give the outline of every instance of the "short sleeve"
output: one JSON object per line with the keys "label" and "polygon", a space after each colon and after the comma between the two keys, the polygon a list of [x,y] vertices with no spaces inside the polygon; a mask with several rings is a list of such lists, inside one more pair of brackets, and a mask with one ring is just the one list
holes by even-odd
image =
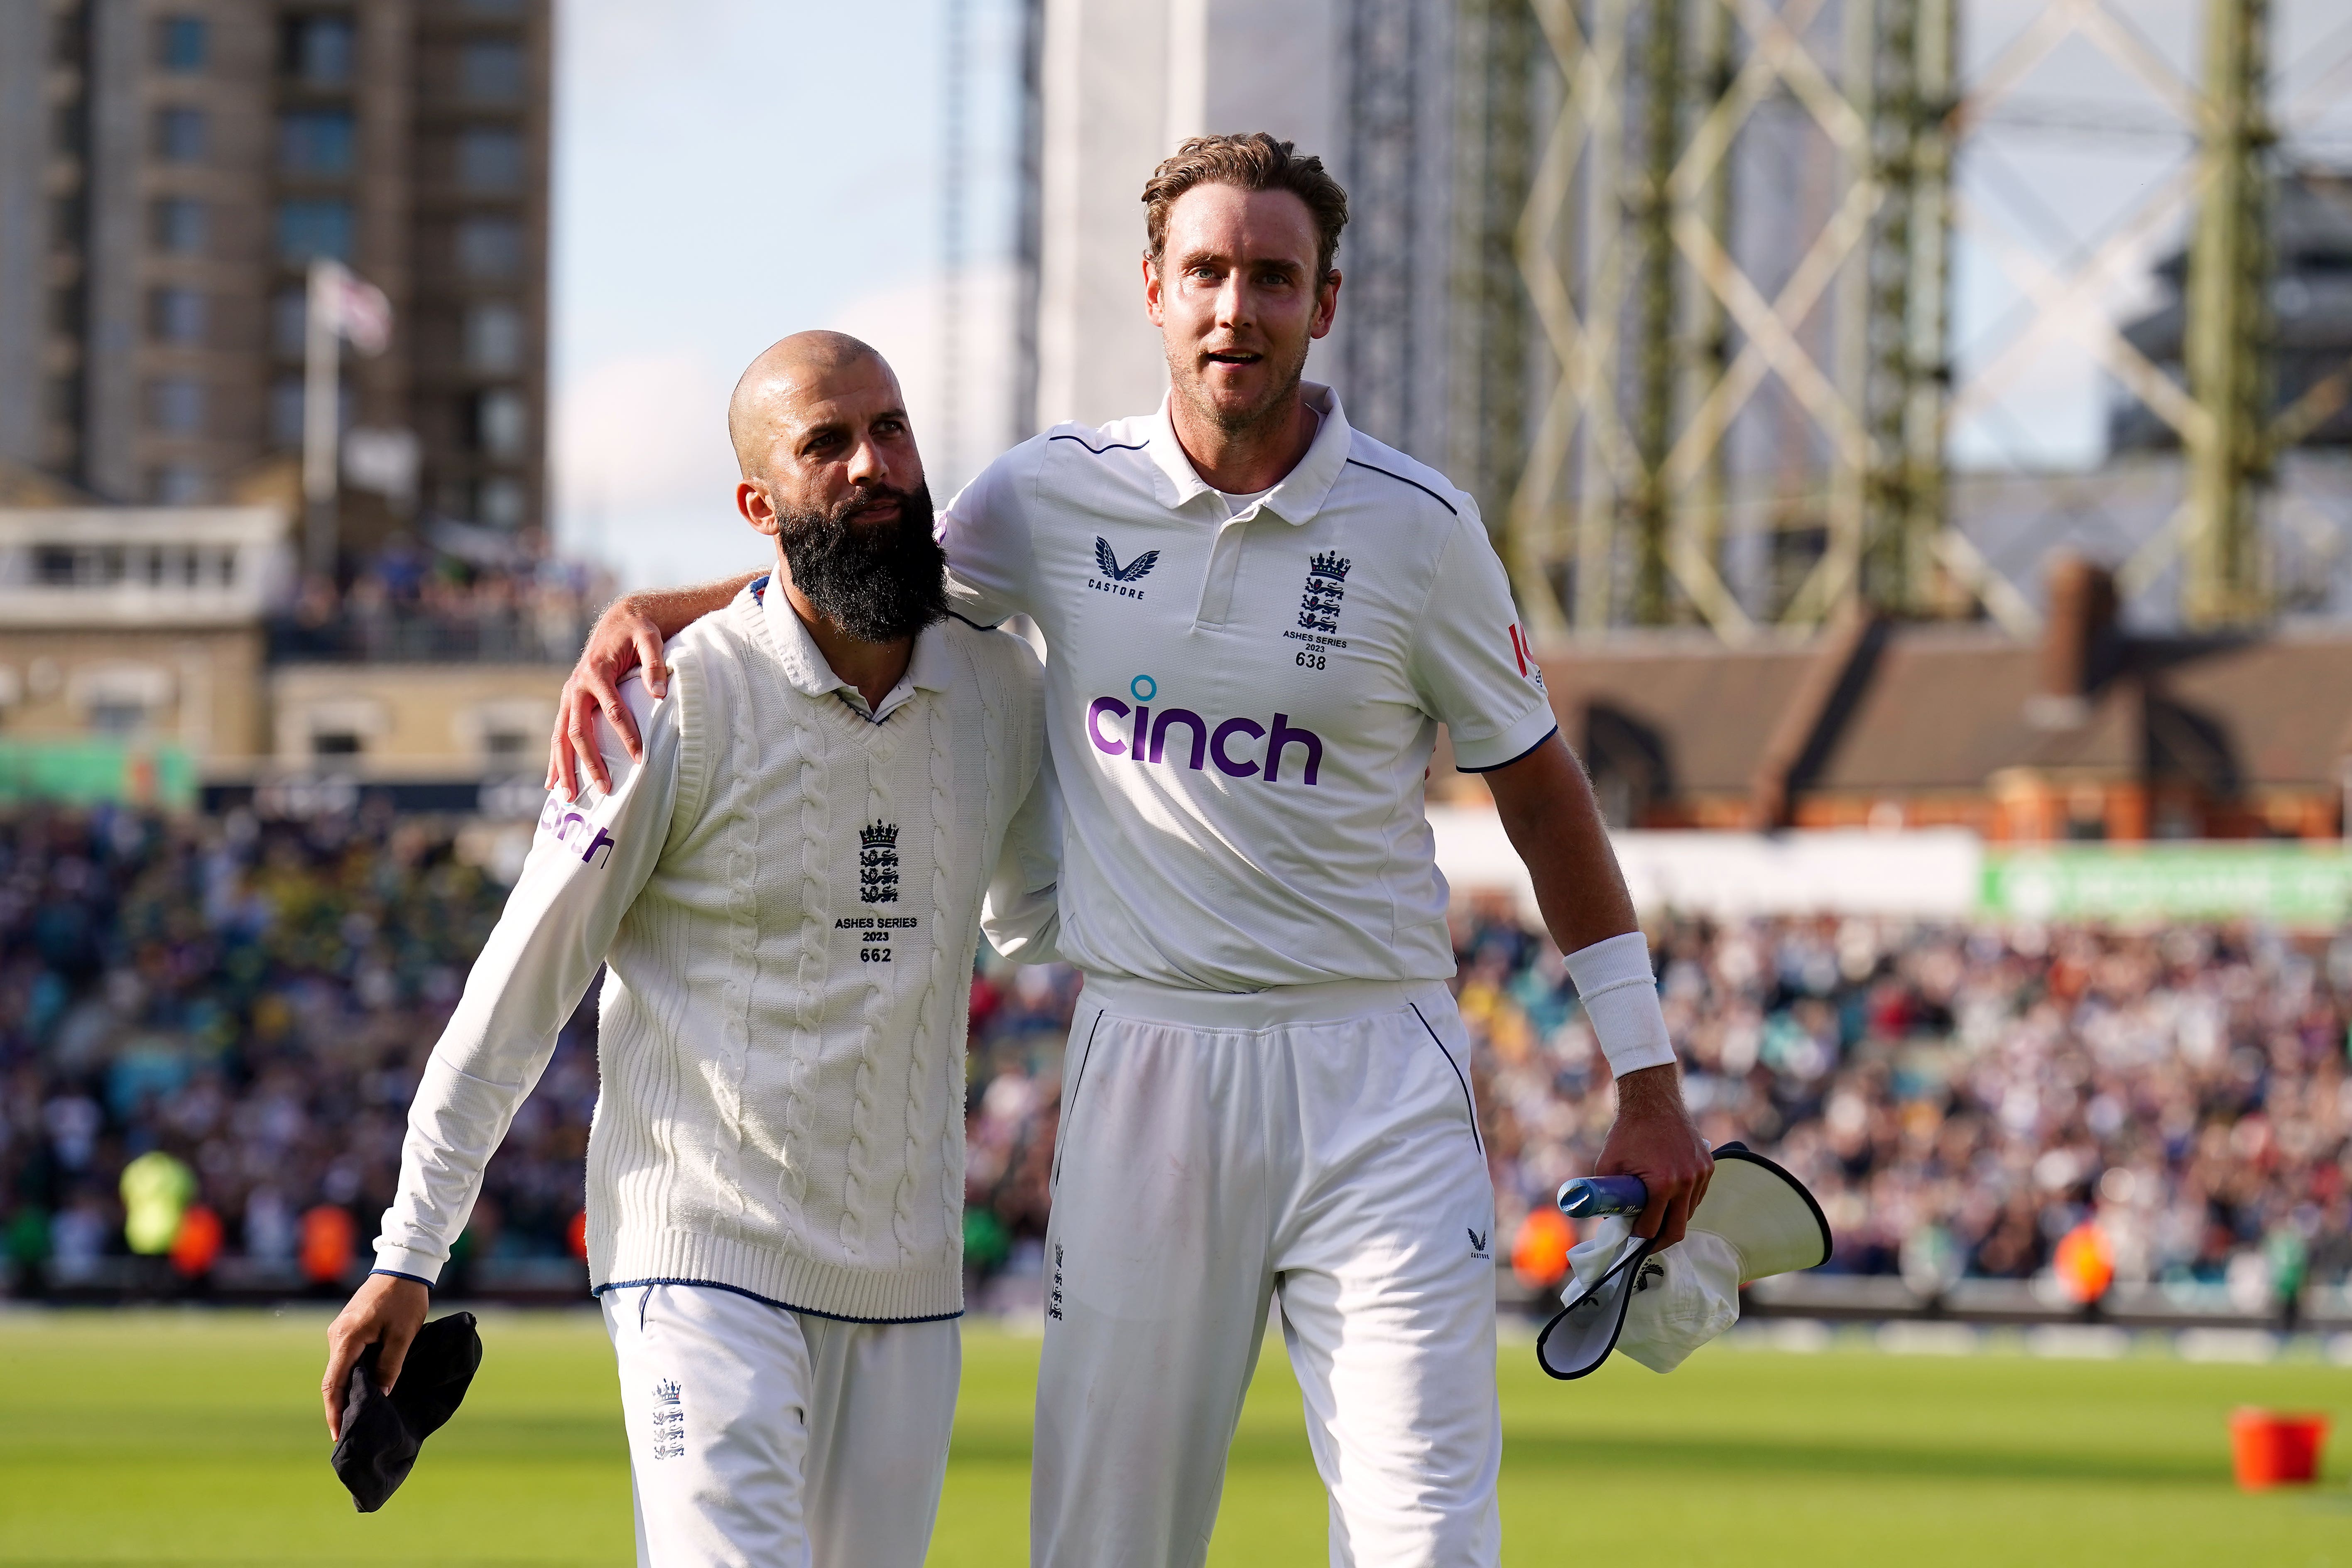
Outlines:
{"label": "short sleeve", "polygon": [[948,557],[950,608],[976,626],[994,626],[1015,614],[1032,613],[1033,553],[1030,534],[1030,508],[1042,441],[1034,439],[999,457],[958,493],[940,519],[940,536]]}
{"label": "short sleeve", "polygon": [[1456,765],[1464,772],[1487,772],[1522,758],[1556,731],[1557,723],[1510,595],[1506,574],[1475,511],[1465,508],[1439,560],[1413,641],[1410,668],[1412,682],[1426,711],[1448,726]]}

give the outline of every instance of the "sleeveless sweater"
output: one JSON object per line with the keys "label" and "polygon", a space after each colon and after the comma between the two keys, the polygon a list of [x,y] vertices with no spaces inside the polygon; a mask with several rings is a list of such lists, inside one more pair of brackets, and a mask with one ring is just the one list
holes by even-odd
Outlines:
{"label": "sleeveless sweater", "polygon": [[1021,640],[950,619],[920,633],[907,677],[874,715],[833,674],[786,601],[761,581],[669,644],[670,692],[654,702],[635,676],[623,689],[644,735],[645,761],[635,767],[598,721],[614,790],[568,807],[551,797],[523,873],[419,1084],[404,1145],[399,1194],[384,1217],[378,1268],[434,1281],[478,1190],[481,1170],[601,962],[600,1092],[587,1153],[586,1228],[591,1279],[598,1291],[656,1280],[720,1284],[794,1309],[872,1322],[932,1319],[961,1310],[964,1061],[970,975],[985,899],[998,945],[1031,962],[1051,956],[1059,824],[1043,751],[1039,665]]}

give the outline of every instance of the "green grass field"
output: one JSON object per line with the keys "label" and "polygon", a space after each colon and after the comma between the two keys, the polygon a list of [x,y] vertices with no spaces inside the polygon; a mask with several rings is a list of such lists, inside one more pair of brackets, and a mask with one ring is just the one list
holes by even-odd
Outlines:
{"label": "green grass field", "polygon": [[[2352,1565],[2352,1496],[2336,1478],[2316,1488],[2244,1497],[2229,1480],[2224,1419],[2233,1405],[2257,1403],[2347,1412],[2352,1374],[2312,1361],[2261,1366],[2192,1365],[2164,1359],[2060,1363],[1997,1354],[1951,1360],[1847,1352],[1806,1355],[1715,1347],[1665,1379],[1621,1362],[1580,1385],[1550,1384],[1517,1345],[1504,1352],[1506,1562],[1517,1564],[1738,1563],[1747,1565],[2070,1563]],[[627,1485],[610,1354],[593,1315],[493,1315],[484,1322],[488,1358],[465,1408],[383,1513],[358,1517],[331,1474],[315,1394],[323,1315],[0,1314],[0,1564],[624,1564],[632,1561]],[[1024,1562],[1027,1430],[1035,1342],[978,1328],[969,1333],[958,1436],[932,1563],[1010,1565]],[[1212,1562],[1234,1565],[1324,1562],[1324,1511],[1276,1335],[1235,1446]]]}

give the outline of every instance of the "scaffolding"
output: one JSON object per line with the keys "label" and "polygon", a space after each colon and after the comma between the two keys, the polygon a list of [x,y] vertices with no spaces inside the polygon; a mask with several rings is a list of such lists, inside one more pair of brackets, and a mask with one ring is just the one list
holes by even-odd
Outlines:
{"label": "scaffolding", "polygon": [[[1950,523],[1946,454],[1956,418],[1997,398],[2053,340],[2070,340],[2179,435],[2189,471],[2179,514],[2123,568],[2128,589],[2179,565],[2182,616],[2195,626],[2238,625],[2271,613],[2259,512],[2273,454],[2311,408],[2272,415],[2264,367],[2268,332],[2267,0],[2207,0],[2202,80],[2185,81],[2109,0],[2054,0],[1969,79],[1959,79],[1962,0],[1462,0],[1457,26],[1456,275],[1451,460],[1495,521],[1528,624],[1539,636],[1595,636],[1617,626],[1701,622],[1732,643],[1855,614],[1915,617],[1983,614],[2022,635],[2037,628],[2031,599]],[[2193,142],[2194,154],[2085,255],[2037,256],[1958,197],[1953,170],[1971,134],[2061,43],[2084,39],[2138,83]],[[2140,355],[2093,302],[2161,228],[2193,214],[2186,375]],[[1979,245],[2032,306],[1963,377],[1955,374],[1949,303],[1955,234]],[[1727,562],[1734,531],[1748,542],[1741,574]]]}

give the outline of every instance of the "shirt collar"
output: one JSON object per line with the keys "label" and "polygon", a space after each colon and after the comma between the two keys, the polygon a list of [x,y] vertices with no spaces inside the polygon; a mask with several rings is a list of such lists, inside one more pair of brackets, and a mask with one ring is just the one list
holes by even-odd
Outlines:
{"label": "shirt collar", "polygon": [[[854,706],[864,709],[862,695],[834,671],[772,574],[748,585],[767,625],[790,685],[813,699],[840,693],[857,699]],[[917,634],[908,669],[872,716],[878,723],[916,689],[944,691],[950,688],[950,662],[942,625],[936,623]]]}
{"label": "shirt collar", "polygon": [[[1305,524],[1318,514],[1348,458],[1353,437],[1336,392],[1324,384],[1301,382],[1300,392],[1307,405],[1321,416],[1321,426],[1304,457],[1257,505],[1294,525]],[[1162,502],[1173,510],[1181,508],[1213,489],[1196,472],[1175,435],[1165,395],[1149,435],[1149,453],[1156,468],[1155,487]]]}

